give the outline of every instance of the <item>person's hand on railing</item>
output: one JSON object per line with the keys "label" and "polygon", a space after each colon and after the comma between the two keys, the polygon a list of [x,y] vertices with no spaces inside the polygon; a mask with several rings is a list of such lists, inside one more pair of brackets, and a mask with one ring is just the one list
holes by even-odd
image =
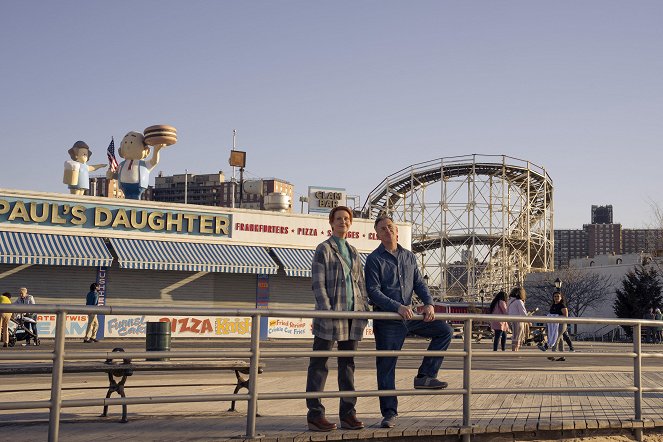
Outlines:
{"label": "person's hand on railing", "polygon": [[435,320],[435,314],[434,307],[431,305],[425,305],[423,308],[422,313],[424,317],[424,322],[431,322]]}
{"label": "person's hand on railing", "polygon": [[398,312],[400,316],[404,319],[408,320],[412,319],[413,315],[413,312],[411,308],[404,305],[400,305],[398,309]]}

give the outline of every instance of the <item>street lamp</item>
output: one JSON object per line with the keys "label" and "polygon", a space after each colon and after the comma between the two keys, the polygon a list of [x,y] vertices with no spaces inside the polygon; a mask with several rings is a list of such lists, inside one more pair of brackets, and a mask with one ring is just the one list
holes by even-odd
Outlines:
{"label": "street lamp", "polygon": [[554,284],[557,290],[560,290],[562,285],[562,281],[558,278],[554,281]]}
{"label": "street lamp", "polygon": [[244,168],[246,164],[246,152],[232,149],[230,154],[229,165],[233,167],[233,209],[234,207],[234,198],[236,187],[234,179],[234,167],[240,167],[240,184],[239,205],[240,209],[242,205],[242,197],[244,180],[243,179]]}
{"label": "street lamp", "polygon": [[485,293],[483,289],[481,289],[479,293],[481,301],[481,313],[484,313],[484,293]]}

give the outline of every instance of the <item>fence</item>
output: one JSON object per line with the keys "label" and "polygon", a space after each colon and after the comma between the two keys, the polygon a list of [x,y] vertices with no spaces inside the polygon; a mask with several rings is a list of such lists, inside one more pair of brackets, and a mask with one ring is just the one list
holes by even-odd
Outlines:
{"label": "fence", "polygon": [[[6,352],[0,353],[0,360],[51,360],[53,364],[50,401],[23,401],[0,404],[0,410],[11,410],[49,408],[48,441],[58,441],[61,408],[132,404],[206,402],[247,400],[246,438],[256,438],[256,417],[258,400],[268,400],[345,397],[370,397],[402,395],[463,395],[463,426],[460,433],[465,441],[470,441],[472,421],[471,397],[476,394],[529,394],[599,392],[632,392],[634,403],[634,422],[642,423],[642,396],[644,392],[663,392],[663,387],[642,387],[642,358],[663,358],[662,353],[643,353],[640,339],[643,326],[654,326],[658,322],[645,320],[564,318],[564,322],[582,324],[627,325],[633,327],[633,352],[573,353],[575,358],[594,357],[607,358],[624,357],[633,358],[633,385],[592,387],[488,388],[475,388],[472,384],[472,362],[474,357],[544,357],[540,352],[501,352],[473,351],[471,338],[473,321],[484,321],[487,316],[479,314],[436,314],[436,320],[463,321],[463,351],[449,351],[404,350],[398,351],[315,351],[279,350],[260,351],[260,326],[262,317],[317,318],[347,318],[392,319],[401,318],[397,313],[373,312],[339,312],[306,310],[189,308],[185,307],[115,307],[111,306],[23,305],[2,305],[2,311],[20,313],[39,311],[56,315],[56,329],[54,351]],[[249,390],[248,394],[221,394],[123,398],[62,400],[61,396],[64,359],[93,360],[117,357],[117,353],[94,351],[65,351],[66,314],[110,314],[127,315],[138,314],[172,316],[209,315],[242,316],[251,317],[251,338],[249,351],[220,350],[129,352],[122,353],[123,358],[167,357],[172,359],[221,358],[238,358],[251,360]],[[313,355],[334,357],[429,356],[459,357],[463,359],[463,383],[461,389],[430,390],[348,391],[259,393],[258,365],[262,359],[308,357]],[[559,318],[491,315],[491,320],[554,323],[559,322]],[[635,429],[637,439],[641,441],[642,427]]]}

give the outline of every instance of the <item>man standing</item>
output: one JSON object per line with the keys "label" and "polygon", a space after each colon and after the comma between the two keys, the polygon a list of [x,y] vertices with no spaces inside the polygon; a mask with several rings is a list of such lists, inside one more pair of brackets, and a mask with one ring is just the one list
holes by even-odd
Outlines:
{"label": "man standing", "polygon": [[[432,298],[417,266],[415,255],[398,244],[398,228],[388,216],[381,216],[376,219],[374,226],[381,245],[367,257],[365,275],[369,301],[374,307],[374,311],[399,313],[402,319],[379,320],[373,321],[376,350],[401,350],[406,336],[410,333],[432,339],[427,350],[432,351],[447,350],[452,337],[452,329],[446,322],[436,321]],[[447,383],[436,378],[443,359],[442,357],[424,357],[414,381],[414,389],[441,389],[447,387]],[[396,357],[376,357],[378,390],[395,390]],[[396,422],[398,399],[394,396],[380,396],[380,407],[383,418],[381,425],[384,428],[393,428]],[[424,320],[412,320],[413,314],[411,307],[413,291],[424,304],[423,312]]]}
{"label": "man standing", "polygon": [[[352,212],[348,207],[338,206],[329,213],[329,220],[332,230],[332,236],[317,246],[312,263],[312,288],[315,296],[316,310],[333,311],[368,311],[364,276],[360,257],[356,249],[345,240],[352,222]],[[313,351],[328,351],[333,348],[334,340],[338,342],[338,350],[356,350],[368,321],[364,319],[343,319],[313,318]],[[327,357],[311,357],[308,369],[306,392],[323,392],[328,373]],[[330,431],[336,428],[336,424],[328,421],[325,416],[325,408],[319,398],[310,398],[306,400],[308,410],[307,417],[308,428],[313,431]],[[356,418],[356,397],[340,397],[339,414],[341,428],[355,430],[363,428],[363,423]],[[338,357],[338,383],[340,391],[354,391],[354,374],[355,366],[353,357]]]}
{"label": "man standing", "polygon": [[[98,329],[98,320],[96,314],[88,314],[88,323],[83,342],[85,343],[98,342],[96,336]],[[99,284],[95,283],[90,285],[90,290],[86,297],[86,306],[94,306],[98,305],[98,301],[99,295],[98,291],[99,289]]]}

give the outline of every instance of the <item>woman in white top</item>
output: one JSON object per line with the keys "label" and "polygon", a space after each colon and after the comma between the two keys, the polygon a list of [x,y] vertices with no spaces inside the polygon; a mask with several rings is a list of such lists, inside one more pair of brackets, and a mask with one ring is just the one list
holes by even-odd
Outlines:
{"label": "woman in white top", "polygon": [[[527,312],[525,306],[526,293],[524,288],[520,287],[515,287],[510,293],[508,307],[508,315],[517,316],[527,316]],[[514,322],[512,325],[512,351],[519,351],[524,335],[524,322]]]}

